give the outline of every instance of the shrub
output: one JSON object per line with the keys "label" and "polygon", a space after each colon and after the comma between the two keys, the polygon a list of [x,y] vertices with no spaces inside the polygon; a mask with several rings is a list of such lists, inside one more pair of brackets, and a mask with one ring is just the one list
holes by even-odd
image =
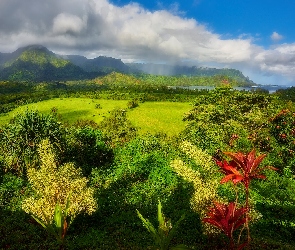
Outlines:
{"label": "shrub", "polygon": [[[243,209],[241,208],[240,212],[242,212],[244,208],[246,216],[244,222],[247,229],[247,240],[246,244],[250,244],[250,231],[249,227],[250,213],[250,183],[255,179],[266,179],[266,176],[261,172],[266,169],[277,170],[276,168],[270,166],[264,167],[259,166],[263,160],[267,156],[264,154],[256,157],[256,153],[254,149],[251,152],[244,154],[241,152],[234,153],[230,152],[223,152],[232,160],[229,162],[216,160],[216,162],[219,166],[225,175],[220,182],[222,184],[231,181],[235,186],[239,183],[243,184],[244,189],[245,201],[245,205]],[[227,221],[227,223],[231,223],[240,217],[243,213],[236,212],[233,217],[232,221]],[[216,211],[225,209],[227,205],[216,203]],[[235,210],[236,204],[231,202],[228,208],[232,208],[228,210],[230,214]],[[225,232],[230,239],[232,246],[233,242],[233,236]],[[208,220],[206,221],[216,226],[217,224],[212,221]],[[238,193],[236,193],[236,202],[238,199]],[[236,227],[232,227],[232,230],[235,230],[238,226]],[[227,226],[229,229],[229,224]]]}
{"label": "shrub", "polygon": [[117,150],[112,171],[109,177],[109,182],[120,184],[120,189],[125,197],[125,203],[137,205],[139,203],[143,206],[155,203],[160,199],[165,200],[172,195],[173,190],[177,187],[178,179],[169,165],[169,153],[170,149],[168,144],[153,136],[150,136],[137,138],[130,142],[124,147]]}
{"label": "shrub", "polygon": [[5,161],[5,166],[6,170],[10,170],[20,175],[25,174],[27,166],[30,167],[35,167],[39,165],[39,160],[37,151],[38,145],[43,139],[48,139],[54,148],[55,151],[59,152],[63,152],[64,134],[62,126],[56,119],[56,118],[50,115],[43,115],[36,111],[31,111],[27,110],[25,113],[17,115],[10,124],[9,124],[3,129],[1,139],[2,151]]}
{"label": "shrub", "polygon": [[292,166],[293,170],[295,170],[294,158],[295,154],[295,113],[288,109],[283,109],[277,114],[269,120],[269,126],[270,134],[274,137],[276,142],[273,146],[275,151],[278,155],[282,162],[280,167],[282,168],[285,166]]}
{"label": "shrub", "polygon": [[138,101],[137,99],[134,99],[132,100],[127,103],[127,107],[128,109],[132,109],[138,107],[139,106]]}
{"label": "shrub", "polygon": [[[136,138],[121,148],[117,147],[113,166],[104,172],[98,169],[92,170],[91,181],[92,185],[101,189],[98,195],[100,206],[104,208],[96,212],[99,217],[100,225],[104,225],[111,240],[116,236],[116,243],[123,241],[122,244],[129,249],[133,249],[135,245],[140,249],[146,249],[145,246],[149,244],[149,234],[142,229],[141,224],[134,212],[137,209],[146,216],[151,216],[151,223],[155,223],[153,216],[153,210],[160,198],[165,209],[167,216],[171,218],[180,218],[185,211],[189,222],[183,222],[183,230],[179,232],[180,236],[173,240],[173,244],[178,244],[187,243],[191,244],[200,239],[196,239],[195,234],[201,230],[192,225],[191,221],[195,221],[200,222],[198,216],[190,209],[189,202],[192,190],[191,185],[184,182],[173,170],[170,165],[171,159],[175,157],[175,152],[171,144],[161,138],[151,135],[147,135]],[[128,248],[131,241],[133,246]]]}
{"label": "shrub", "polygon": [[54,223],[56,227],[57,216],[65,216],[67,219],[66,229],[76,216],[80,213],[84,211],[90,214],[94,212],[96,208],[96,203],[93,197],[94,189],[87,187],[87,179],[82,176],[81,170],[70,163],[65,164],[58,169],[52,147],[47,139],[41,143],[38,151],[41,161],[40,169],[30,168],[28,170],[28,179],[31,185],[35,195],[24,200],[22,206],[23,210],[33,216],[41,224],[43,223],[46,227],[50,227]]}
{"label": "shrub", "polygon": [[[216,202],[215,201],[214,207],[211,207],[207,213],[207,217],[203,219],[203,221],[209,223],[214,226],[221,230],[229,239],[230,240],[229,245],[229,249],[241,249],[246,245],[245,243],[240,245],[239,244],[239,242],[236,244],[234,242],[233,235],[235,230],[236,230],[244,224],[245,224],[247,220],[246,216],[247,210],[245,207],[237,208],[237,205],[233,202],[228,203],[230,204],[224,204]],[[239,245],[237,247],[234,245]]]}
{"label": "shrub", "polygon": [[278,242],[280,241],[286,243],[294,242],[294,238],[293,236],[295,231],[294,227],[295,219],[295,195],[294,191],[295,187],[295,179],[290,167],[285,167],[283,172],[275,171],[267,171],[267,181],[262,182],[256,181],[252,183],[253,186],[251,196],[255,198],[256,206],[257,210],[262,214],[262,219],[258,221],[252,231],[254,232],[257,238],[267,238]]}
{"label": "shrub", "polygon": [[19,210],[21,207],[21,202],[23,194],[25,190],[26,182],[21,178],[14,175],[10,173],[3,175],[3,180],[0,185],[0,206],[5,208],[6,209],[13,211]]}
{"label": "shrub", "polygon": [[76,163],[81,168],[84,175],[87,176],[91,173],[92,169],[97,167],[106,169],[112,163],[114,155],[112,150],[109,145],[107,145],[103,137],[102,132],[89,126],[84,127],[71,130],[67,141],[67,159]]}
{"label": "shrub", "polygon": [[126,110],[120,109],[116,109],[111,112],[109,117],[107,117],[100,123],[99,127],[102,131],[107,140],[112,146],[121,145],[129,141],[134,138],[135,138],[136,134],[136,129],[130,122],[127,118],[126,114]]}
{"label": "shrub", "polygon": [[207,207],[211,205],[213,201],[218,199],[218,187],[219,183],[216,177],[217,170],[214,166],[213,162],[212,157],[203,151],[197,148],[188,142],[183,142],[181,145],[181,149],[193,159],[198,168],[199,169],[193,169],[181,160],[180,159],[172,161],[171,165],[175,172],[182,177],[193,184],[194,190],[191,200],[191,206],[194,211],[200,214],[201,218],[204,218],[207,208]]}

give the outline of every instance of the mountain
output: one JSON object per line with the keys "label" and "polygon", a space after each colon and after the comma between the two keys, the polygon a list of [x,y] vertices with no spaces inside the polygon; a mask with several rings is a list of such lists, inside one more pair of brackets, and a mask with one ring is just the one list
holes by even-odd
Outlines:
{"label": "mountain", "polygon": [[99,72],[110,73],[114,71],[122,73],[132,73],[139,72],[136,70],[131,70],[131,68],[122,62],[121,59],[117,59],[110,57],[100,56],[93,59],[87,59],[87,58],[83,56],[72,55],[68,55],[66,56],[62,56],[63,58],[68,60],[77,66],[81,67],[84,71],[89,72]]}
{"label": "mountain", "polygon": [[124,63],[119,59],[109,57],[101,56],[91,59],[78,55],[58,55],[49,50],[45,47],[41,45],[31,45],[26,47],[20,48],[11,53],[0,53],[0,80],[20,80],[41,82],[42,81],[49,81],[90,79],[113,72],[117,72],[127,74],[147,74],[160,75],[177,76],[181,75],[192,76],[207,76],[224,75],[230,77],[243,84],[254,84],[249,78],[244,76],[241,71],[234,69],[230,69],[226,68],[222,69],[198,67],[194,66],[192,67],[186,66],[159,64]]}
{"label": "mountain", "polygon": [[95,77],[103,74],[100,72],[96,72],[96,74],[91,74],[85,71],[79,67],[55,54],[43,46],[39,45],[32,45],[25,47],[21,48],[12,53],[5,53],[0,55],[0,61],[1,65],[0,70],[0,79],[5,80],[16,80],[39,81],[73,80],[91,78]]}
{"label": "mountain", "polygon": [[229,68],[220,68],[222,69],[204,67],[188,66],[173,65],[161,64],[156,64],[148,63],[150,64],[134,63],[128,63],[128,65],[131,69],[141,71],[148,74],[158,75],[175,76],[185,75],[188,76],[209,76],[224,75],[232,78],[238,81],[247,83],[254,84],[249,78],[244,76],[242,72],[238,70]]}
{"label": "mountain", "polygon": [[1,70],[1,66],[4,67],[2,65],[10,59],[10,53],[1,53],[0,51],[0,68]]}

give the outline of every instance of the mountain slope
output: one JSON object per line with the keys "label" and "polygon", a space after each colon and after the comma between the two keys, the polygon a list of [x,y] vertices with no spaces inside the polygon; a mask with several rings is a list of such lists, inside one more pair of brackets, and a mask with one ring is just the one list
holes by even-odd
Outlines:
{"label": "mountain slope", "polygon": [[173,76],[178,76],[182,75],[191,76],[212,76],[221,75],[230,77],[242,84],[250,85],[254,84],[249,78],[244,76],[241,71],[233,69],[226,69],[206,68],[193,66],[193,67],[186,66],[159,64],[149,64],[133,63],[125,64],[119,59],[101,56],[93,59],[87,59],[86,57],[77,55],[58,55],[53,53],[43,46],[39,45],[33,45],[21,48],[11,53],[0,53],[0,80],[36,81],[48,81],[71,80],[90,79],[113,72],[117,72],[127,74],[147,74]]}
{"label": "mountain slope", "polygon": [[43,46],[37,45],[32,45],[17,50],[9,55],[5,55],[0,72],[0,79],[5,80],[18,80],[41,81],[69,80],[83,79],[93,77],[99,75],[98,71],[95,75],[86,72],[79,67],[75,65],[69,61],[62,58],[56,55]]}
{"label": "mountain slope", "polygon": [[81,67],[84,70],[88,72],[99,72],[110,73],[114,71],[116,72],[125,73],[134,73],[139,71],[137,70],[133,70],[128,66],[121,61],[121,59],[117,59],[110,57],[100,56],[93,59],[87,59],[87,58],[83,56],[72,55],[63,56],[63,58],[66,59],[70,61],[77,66]]}
{"label": "mountain slope", "polygon": [[209,76],[224,75],[232,78],[240,82],[255,84],[249,78],[244,76],[242,72],[238,70],[229,68],[220,68],[222,69],[213,68],[190,66],[171,65],[161,64],[156,64],[148,63],[150,64],[133,63],[129,63],[128,66],[133,69],[141,71],[148,74],[156,75],[175,76],[179,75],[194,76]]}

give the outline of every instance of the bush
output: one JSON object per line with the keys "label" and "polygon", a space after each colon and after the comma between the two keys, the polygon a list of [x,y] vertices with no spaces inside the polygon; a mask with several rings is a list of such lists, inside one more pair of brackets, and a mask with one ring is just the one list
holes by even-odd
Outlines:
{"label": "bush", "polygon": [[104,169],[111,165],[114,155],[112,149],[108,146],[103,138],[101,131],[92,128],[88,126],[76,129],[72,129],[67,141],[67,159],[76,163],[82,170],[84,176],[88,176],[91,173],[92,169],[97,167],[103,169]]}
{"label": "bush", "polygon": [[21,203],[25,190],[26,186],[26,182],[21,178],[13,175],[14,174],[8,173],[3,176],[3,180],[1,184],[0,185],[0,207],[3,207],[8,210],[15,211],[20,209],[21,207]]}
{"label": "bush", "polygon": [[173,170],[187,181],[193,183],[194,192],[191,198],[190,203],[192,209],[199,214],[201,218],[204,218],[207,208],[211,205],[214,200],[221,199],[218,195],[218,189],[219,185],[218,178],[218,173],[217,169],[214,165],[212,157],[205,152],[199,149],[188,142],[183,142],[181,145],[181,149],[190,157],[193,159],[196,165],[196,169],[193,169],[181,160],[180,159],[172,161],[171,164]]}
{"label": "bush", "polygon": [[5,168],[19,175],[25,174],[27,167],[35,167],[39,165],[39,160],[37,150],[38,144],[44,139],[48,139],[53,146],[55,151],[59,153],[63,152],[64,136],[64,131],[60,123],[56,119],[56,118],[50,115],[43,115],[36,111],[31,111],[27,110],[25,113],[17,115],[12,121],[12,122],[5,127],[0,135],[2,150],[2,154],[5,161]]}
{"label": "bush", "polygon": [[[188,222],[183,224],[183,232],[172,244],[182,244],[186,242],[190,243],[200,240],[195,236],[200,230],[200,222],[198,216],[194,213],[190,207],[189,202],[193,190],[191,184],[184,181],[173,170],[170,165],[170,161],[174,158],[177,153],[171,144],[161,138],[149,135],[134,139],[122,148],[117,148],[115,157],[113,167],[107,171],[102,171],[98,169],[92,171],[91,180],[91,185],[100,188],[97,199],[99,199],[101,209],[97,213],[98,219],[102,228],[107,228],[110,240],[115,237],[117,242],[123,239],[125,248],[132,241],[132,246],[141,246],[144,250],[146,245],[150,245],[148,233],[143,230],[141,224],[136,215],[135,209],[149,217],[154,217],[153,211],[160,198],[165,208],[166,213],[169,218],[179,218],[185,211],[187,214]],[[191,221],[197,221],[192,225]],[[151,223],[157,222],[152,219]]]}
{"label": "bush", "polygon": [[132,100],[127,103],[127,107],[128,109],[132,109],[138,107],[139,106],[138,101],[137,99],[134,99]]}
{"label": "bush", "polygon": [[107,117],[100,123],[99,128],[102,130],[103,134],[107,140],[113,147],[117,145],[122,145],[127,142],[136,137],[136,129],[130,122],[127,118],[126,114],[126,110],[120,109],[116,109],[111,112],[109,117]]}
{"label": "bush", "polygon": [[65,164],[57,168],[55,157],[51,146],[48,140],[44,140],[40,145],[38,152],[40,154],[41,164],[39,169],[32,168],[28,169],[28,179],[35,194],[23,201],[22,207],[25,212],[31,214],[37,222],[38,222],[52,233],[55,234],[55,229],[59,232],[56,237],[62,244],[67,229],[77,215],[82,212],[86,212],[90,214],[94,212],[96,208],[96,203],[93,197],[94,191],[92,188],[87,187],[87,179],[82,176],[81,170],[70,163]]}

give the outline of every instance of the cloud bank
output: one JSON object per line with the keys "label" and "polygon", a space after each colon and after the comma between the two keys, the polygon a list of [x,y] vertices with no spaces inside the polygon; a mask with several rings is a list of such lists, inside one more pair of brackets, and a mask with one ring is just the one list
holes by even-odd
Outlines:
{"label": "cloud bank", "polygon": [[[166,10],[160,10],[152,12],[135,3],[131,3],[122,7],[115,6],[107,0],[25,0],[0,0],[0,52],[11,52],[20,47],[33,44],[42,44],[57,53],[64,54],[80,54],[92,58],[101,55],[110,56],[128,61],[143,61],[167,63],[179,63],[184,62],[196,65],[217,65],[221,67],[231,67],[252,72],[252,75],[269,76],[282,76],[285,82],[295,82],[295,43],[277,45],[268,49],[256,45],[251,38],[222,39],[221,35],[213,32],[206,26],[193,19],[189,19],[177,14],[177,11],[170,12]],[[274,31],[270,38],[277,43],[284,37]]]}

